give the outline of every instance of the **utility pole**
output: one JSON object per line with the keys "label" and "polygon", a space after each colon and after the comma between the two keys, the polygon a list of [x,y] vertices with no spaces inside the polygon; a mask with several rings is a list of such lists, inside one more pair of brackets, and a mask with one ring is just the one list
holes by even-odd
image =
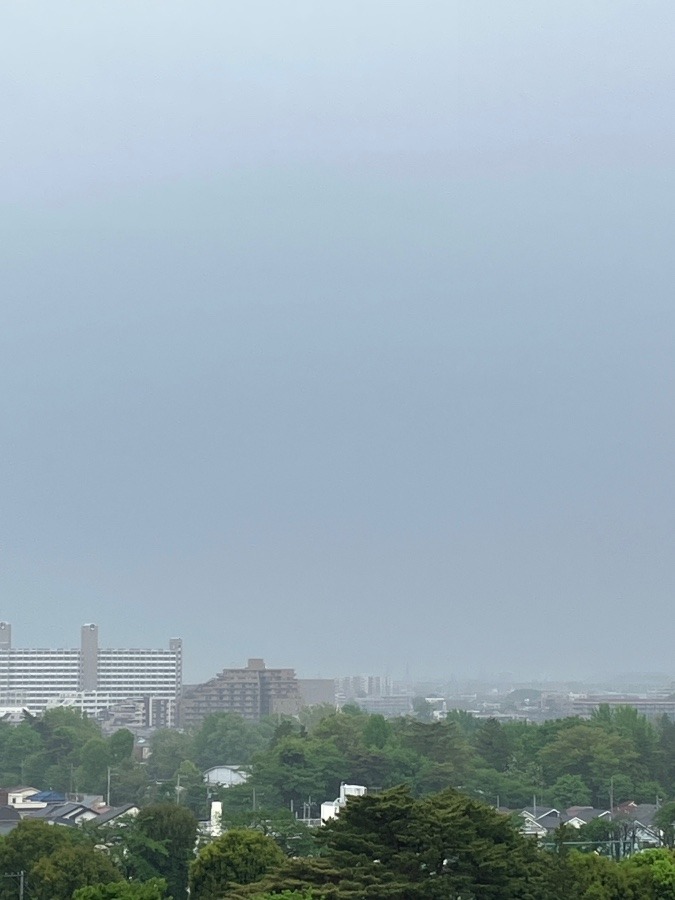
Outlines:
{"label": "utility pole", "polygon": [[25,890],[25,870],[20,870],[22,871],[9,873],[0,876],[6,878],[19,878],[19,900],[24,900]]}
{"label": "utility pole", "polygon": [[610,822],[613,818],[614,798],[614,776],[611,776],[610,781]]}
{"label": "utility pole", "polygon": [[107,768],[107,788],[106,801],[108,808],[110,805],[111,781],[111,768],[109,765]]}

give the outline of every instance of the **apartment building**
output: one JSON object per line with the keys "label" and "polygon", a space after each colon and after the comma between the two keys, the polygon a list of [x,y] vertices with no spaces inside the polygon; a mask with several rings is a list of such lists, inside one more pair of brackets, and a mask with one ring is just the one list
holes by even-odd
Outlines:
{"label": "apartment building", "polygon": [[571,714],[577,716],[588,718],[602,706],[606,706],[613,710],[626,706],[633,707],[640,714],[648,718],[655,719],[665,715],[675,722],[675,701],[671,694],[649,694],[642,695],[620,694],[573,695],[571,702]]}
{"label": "apartment building", "polygon": [[246,668],[226,669],[205,683],[185,687],[180,706],[180,723],[182,727],[198,727],[209,714],[220,712],[234,712],[249,720],[258,721],[265,716],[278,713],[292,715],[300,711],[301,697],[297,678],[293,669],[268,669],[262,659],[249,659]]}
{"label": "apartment building", "polygon": [[[0,622],[0,706],[24,707],[34,714],[54,705],[76,706],[91,715],[101,715],[105,710],[132,699],[151,701],[144,704],[151,720],[154,710],[162,710],[162,724],[175,725],[175,712],[182,685],[182,640],[171,639],[168,649],[108,649],[99,647],[98,625],[86,624],[82,626],[79,648],[35,649],[13,648],[10,623]],[[146,725],[161,724],[147,720]]]}

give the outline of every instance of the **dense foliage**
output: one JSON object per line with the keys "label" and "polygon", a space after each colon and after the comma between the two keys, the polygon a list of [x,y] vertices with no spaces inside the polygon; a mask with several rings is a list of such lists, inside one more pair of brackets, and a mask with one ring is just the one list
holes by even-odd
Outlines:
{"label": "dense foliage", "polygon": [[234,885],[244,885],[256,882],[271,869],[277,868],[284,859],[284,855],[272,838],[254,829],[239,829],[233,828],[201,849],[190,870],[190,897],[196,900],[210,900]]}
{"label": "dense foliage", "polygon": [[[143,808],[135,819],[107,826],[71,829],[25,820],[0,840],[0,900],[16,896],[21,871],[31,897],[84,899],[185,897],[190,869],[193,896],[308,898],[404,897],[545,898],[568,896],[599,900],[675,897],[675,725],[665,718],[652,724],[630,708],[600,709],[590,720],[564,719],[538,725],[479,720],[457,711],[441,722],[423,722],[425,715],[389,720],[348,707],[338,714],[329,707],[307,710],[299,720],[281,717],[254,724],[228,713],[210,716],[196,732],[160,731],[151,738],[151,756],[141,761],[135,757],[132,734],[123,730],[104,738],[96,724],[69,709],[55,709],[15,727],[0,723],[0,781],[64,791],[106,792],[109,777],[112,803],[134,802]],[[594,822],[572,836],[585,838],[582,850],[574,849],[563,830],[546,849],[521,836],[512,822],[489,806],[521,807],[536,802],[564,808],[574,805],[608,806],[611,791],[615,801],[661,802],[656,824],[663,830],[663,847],[620,860],[592,852],[614,838],[618,823]],[[319,830],[308,828],[296,817],[317,818],[320,802],[337,797],[341,782],[365,784],[371,792],[364,799],[350,801],[337,821]],[[196,819],[207,815],[210,799],[222,800],[224,837],[195,851]],[[242,765],[251,773],[247,783],[225,789],[205,785],[202,771],[216,764]]]}
{"label": "dense foliage", "polygon": [[502,724],[493,719],[478,720],[462,712],[451,713],[446,721],[426,724],[410,717],[388,720],[351,709],[329,714],[305,727],[301,722],[281,721],[266,748],[243,759],[250,767],[251,777],[246,785],[228,790],[223,796],[227,813],[252,806],[254,791],[258,807],[304,809],[308,803],[336,797],[342,780],[382,790],[406,782],[417,797],[452,786],[487,803],[515,808],[532,804],[532,797],[562,809],[575,805],[608,806],[612,789],[615,803],[630,800],[640,803],[675,798],[675,725],[666,718],[652,724],[627,706],[612,712],[602,708],[591,720],[563,719],[537,725],[518,722]]}
{"label": "dense foliage", "polygon": [[[199,817],[206,817],[210,797],[224,800],[227,815],[236,818],[243,810],[284,809],[317,814],[319,802],[336,797],[342,780],[382,790],[406,782],[417,796],[453,786],[490,804],[515,807],[531,804],[533,797],[562,809],[574,805],[607,806],[612,784],[615,802],[675,800],[675,724],[664,718],[652,724],[628,706],[612,711],[602,707],[590,721],[568,718],[538,724],[476,719],[463,712],[451,713],[445,722],[426,723],[411,717],[388,720],[348,707],[340,713],[327,706],[307,711],[300,720],[284,718],[252,723],[230,713],[209,716],[197,732],[158,731],[151,740],[151,754],[146,763],[134,759],[132,734],[123,730],[105,739],[96,724],[69,709],[55,709],[15,727],[0,723],[0,784],[22,783],[56,790],[106,794],[109,771],[111,803],[180,802]],[[201,772],[220,763],[248,767],[252,776],[246,785],[219,791],[205,787]]]}
{"label": "dense foliage", "polygon": [[550,850],[519,834],[508,817],[451,789],[419,799],[402,787],[350,801],[337,819],[317,832],[316,840],[321,852],[320,856],[287,858],[257,881],[213,880],[209,898],[270,900],[274,898],[325,900],[400,900],[552,900],[658,900],[675,897],[675,855],[668,849],[649,850],[617,862],[605,857],[570,849],[563,832]]}
{"label": "dense foliage", "polygon": [[91,885],[121,881],[123,876],[107,853],[97,851],[95,841],[79,829],[53,826],[38,820],[26,820],[21,822],[7,835],[0,839],[0,873],[7,877],[0,878],[0,900],[14,900],[18,894],[17,879],[23,871],[25,883],[29,886],[29,896],[38,900],[55,900],[59,898],[70,898],[77,889]]}

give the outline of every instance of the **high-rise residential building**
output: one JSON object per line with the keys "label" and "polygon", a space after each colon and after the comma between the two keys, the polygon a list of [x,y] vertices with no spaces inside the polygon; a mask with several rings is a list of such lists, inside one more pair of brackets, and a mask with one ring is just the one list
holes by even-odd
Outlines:
{"label": "high-rise residential building", "polygon": [[[135,699],[145,700],[149,719],[160,717],[157,723],[175,725],[175,711],[182,685],[182,640],[171,639],[168,649],[107,649],[99,647],[98,626],[94,624],[82,625],[80,648],[42,649],[25,649],[12,647],[11,624],[0,621],[0,706],[24,707],[34,714],[54,705],[70,705],[81,709],[92,715],[97,715],[124,701]],[[149,720],[144,724],[153,725],[154,721]]]}
{"label": "high-rise residential building", "polygon": [[234,712],[254,722],[265,716],[279,713],[292,715],[298,712],[302,704],[297,677],[293,669],[267,669],[262,659],[249,659],[247,667],[238,669],[226,669],[205,683],[185,687],[180,705],[180,726],[185,727],[199,726],[207,715],[219,712]]}

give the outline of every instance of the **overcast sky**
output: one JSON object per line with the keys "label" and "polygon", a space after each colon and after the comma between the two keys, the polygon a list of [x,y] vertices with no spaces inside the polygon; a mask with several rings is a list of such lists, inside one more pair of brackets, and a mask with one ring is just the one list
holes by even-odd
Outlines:
{"label": "overcast sky", "polygon": [[307,675],[379,672],[423,678],[512,672],[519,677],[576,677],[621,670],[674,672],[675,508],[675,170],[675,7],[671,0],[516,0],[208,2],[70,2],[3,5],[0,11],[0,398],[0,617],[13,623],[15,646],[77,646],[81,622],[98,622],[104,646],[166,646],[173,635],[185,638],[186,680],[200,680],[255,655]]}

